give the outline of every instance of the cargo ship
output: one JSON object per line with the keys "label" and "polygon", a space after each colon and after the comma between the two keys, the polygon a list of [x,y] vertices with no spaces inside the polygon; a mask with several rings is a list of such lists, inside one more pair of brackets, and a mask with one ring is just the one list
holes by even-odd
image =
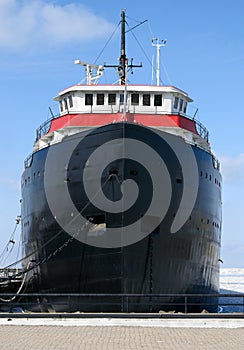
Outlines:
{"label": "cargo ship", "polygon": [[[83,294],[82,300],[78,296],[69,307],[64,298],[56,309],[66,311],[124,311],[124,295],[137,295],[127,306],[127,311],[138,311],[181,310],[179,295],[195,293],[199,294],[197,301],[199,308],[208,308],[204,295],[219,293],[219,266],[221,239],[221,181],[220,166],[210,147],[208,130],[194,117],[188,116],[188,105],[193,101],[186,92],[174,86],[161,85],[159,78],[159,65],[157,60],[157,83],[153,85],[137,85],[128,83],[128,72],[135,67],[140,67],[127,59],[125,48],[126,16],[123,10],[121,16],[121,54],[117,65],[101,65],[89,64],[78,60],[74,63],[84,66],[86,71],[86,83],[79,83],[61,91],[54,99],[59,105],[59,113],[44,123],[37,129],[33,152],[26,160],[21,182],[22,188],[21,213],[22,225],[23,269],[25,276],[25,291],[30,292],[61,294]],[[118,74],[118,82],[114,84],[100,84],[103,70],[113,66]],[[148,296],[167,295],[163,300],[159,298],[149,301]],[[161,43],[154,39],[158,55]],[[98,296],[94,304],[89,296],[94,294]]]}

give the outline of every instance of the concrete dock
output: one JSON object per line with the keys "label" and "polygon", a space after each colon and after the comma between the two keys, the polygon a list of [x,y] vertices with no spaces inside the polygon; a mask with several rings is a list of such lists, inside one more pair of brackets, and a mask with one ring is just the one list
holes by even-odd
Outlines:
{"label": "concrete dock", "polygon": [[37,350],[86,349],[92,350],[101,349],[112,350],[147,349],[188,350],[213,350],[222,349],[220,350],[244,349],[244,319],[150,319],[83,319],[26,319],[5,318],[0,320],[0,349],[8,350],[26,350],[28,349]]}

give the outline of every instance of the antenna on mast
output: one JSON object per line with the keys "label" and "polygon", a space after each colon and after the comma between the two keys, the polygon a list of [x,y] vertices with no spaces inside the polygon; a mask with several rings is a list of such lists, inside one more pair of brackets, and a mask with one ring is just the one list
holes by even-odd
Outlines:
{"label": "antenna on mast", "polygon": [[126,22],[125,17],[125,10],[122,10],[121,15],[121,48],[120,52],[119,65],[110,65],[104,64],[104,67],[112,67],[116,68],[119,75],[121,85],[126,85],[127,73],[128,69],[132,69],[138,67],[142,67],[142,64],[138,65],[134,65],[132,62],[134,61],[131,58],[131,63],[128,64],[128,59],[126,55],[125,48],[125,32],[126,34],[125,27]]}
{"label": "antenna on mast", "polygon": [[160,51],[161,47],[166,45],[167,41],[168,40],[162,40],[160,41],[158,37],[152,39],[152,46],[155,46],[157,51],[156,62],[156,82],[158,87],[160,84]]}

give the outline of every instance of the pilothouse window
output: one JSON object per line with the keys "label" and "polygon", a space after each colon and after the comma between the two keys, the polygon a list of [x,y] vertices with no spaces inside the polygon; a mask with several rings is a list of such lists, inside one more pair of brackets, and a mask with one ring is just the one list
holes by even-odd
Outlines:
{"label": "pilothouse window", "polygon": [[68,110],[68,105],[67,100],[68,99],[64,98],[64,106],[65,110]]}
{"label": "pilothouse window", "polygon": [[175,97],[174,102],[174,109],[178,109],[179,98],[177,97]]}
{"label": "pilothouse window", "polygon": [[93,94],[88,94],[90,93],[86,94],[85,95],[85,105],[93,105]]}
{"label": "pilothouse window", "polygon": [[186,113],[187,107],[187,102],[185,102],[183,110],[184,113]]}
{"label": "pilothouse window", "polygon": [[162,95],[157,94],[155,95],[154,96],[154,106],[162,106]]}
{"label": "pilothouse window", "polygon": [[115,105],[116,103],[116,94],[114,93],[109,93],[108,96],[108,104],[111,105]]}
{"label": "pilothouse window", "polygon": [[124,94],[120,94],[120,104],[123,104],[124,102]]}
{"label": "pilothouse window", "polygon": [[97,96],[97,105],[104,105],[104,94],[100,93],[98,93]]}
{"label": "pilothouse window", "polygon": [[62,101],[59,101],[59,103],[60,111],[63,112],[63,105]]}
{"label": "pilothouse window", "polygon": [[73,107],[73,100],[72,95],[70,95],[68,97],[70,109],[71,108]]}
{"label": "pilothouse window", "polygon": [[131,96],[131,104],[134,105],[139,105],[139,94],[137,93],[132,93]]}
{"label": "pilothouse window", "polygon": [[183,101],[184,100],[180,99],[179,111],[182,111],[183,107]]}
{"label": "pilothouse window", "polygon": [[143,106],[150,106],[150,94],[143,94]]}

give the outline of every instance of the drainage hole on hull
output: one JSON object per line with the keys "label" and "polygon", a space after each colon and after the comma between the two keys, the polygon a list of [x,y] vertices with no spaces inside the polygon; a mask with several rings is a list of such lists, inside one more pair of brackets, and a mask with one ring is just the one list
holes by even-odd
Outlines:
{"label": "drainage hole on hull", "polygon": [[137,170],[130,170],[130,175],[134,175],[134,176],[138,174]]}
{"label": "drainage hole on hull", "polygon": [[181,178],[176,178],[176,183],[182,183],[183,182]]}

